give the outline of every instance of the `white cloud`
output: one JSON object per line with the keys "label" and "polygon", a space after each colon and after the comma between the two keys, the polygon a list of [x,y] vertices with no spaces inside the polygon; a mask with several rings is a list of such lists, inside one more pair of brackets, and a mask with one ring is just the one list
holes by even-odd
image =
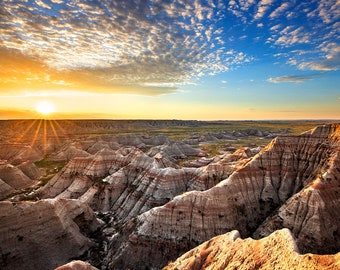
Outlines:
{"label": "white cloud", "polygon": [[257,10],[257,12],[254,17],[255,20],[261,19],[265,14],[268,9],[269,9],[271,5],[274,1],[275,0],[261,0],[258,5]]}
{"label": "white cloud", "polygon": [[[136,0],[129,2],[105,1],[101,2],[91,1],[68,2],[64,5],[60,5],[60,0],[52,0],[49,5],[56,15],[52,17],[44,12],[48,5],[42,0],[36,0],[37,5],[14,5],[11,0],[7,0],[4,4],[4,9],[9,11],[7,16],[3,16],[0,25],[4,30],[1,38],[2,48],[18,50],[23,54],[40,60],[53,69],[72,72],[77,71],[85,78],[99,78],[101,85],[118,87],[123,85],[137,89],[138,84],[142,90],[147,86],[160,85],[164,88],[166,84],[172,84],[187,83],[192,78],[209,74],[213,75],[228,70],[233,66],[241,64],[250,60],[246,54],[234,51],[231,55],[221,48],[224,44],[222,27],[217,27],[215,23],[225,15],[218,10],[224,8],[223,0],[203,2],[199,0],[188,2],[177,0],[170,2],[162,0],[149,3],[145,1]],[[32,12],[40,15],[32,17]]]}
{"label": "white cloud", "polygon": [[290,4],[289,6],[289,3],[285,2],[283,3],[269,15],[269,18],[273,19],[276,18],[289,8]]}
{"label": "white cloud", "polygon": [[272,78],[267,79],[268,82],[275,83],[301,83],[305,81],[311,80],[315,77],[322,75],[324,73],[316,73],[318,74],[300,75],[290,75],[278,77]]}

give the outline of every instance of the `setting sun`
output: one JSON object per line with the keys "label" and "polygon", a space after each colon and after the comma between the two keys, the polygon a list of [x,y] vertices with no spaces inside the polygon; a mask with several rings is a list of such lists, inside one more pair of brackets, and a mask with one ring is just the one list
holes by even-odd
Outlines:
{"label": "setting sun", "polygon": [[54,112],[55,112],[55,105],[53,103],[46,101],[42,101],[38,103],[37,103],[35,107],[36,111],[40,113],[45,115],[50,114]]}

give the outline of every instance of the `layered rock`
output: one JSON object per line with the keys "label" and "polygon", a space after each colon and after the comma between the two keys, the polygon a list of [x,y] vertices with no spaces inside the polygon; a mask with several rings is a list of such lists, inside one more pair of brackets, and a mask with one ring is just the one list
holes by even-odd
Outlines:
{"label": "layered rock", "polygon": [[84,158],[75,158],[59,173],[53,178],[44,187],[39,190],[37,195],[43,198],[55,197],[60,198],[77,198],[90,204],[94,210],[114,213],[114,223],[122,223],[137,215],[157,206],[163,205],[177,195],[192,190],[205,190],[215,185],[220,181],[231,174],[244,157],[243,155],[233,154],[221,156],[209,165],[199,168],[181,168],[160,153],[155,154],[151,157],[136,148],[122,148],[116,151],[104,148],[92,156]]}
{"label": "layered rock", "polygon": [[42,174],[40,170],[33,162],[27,161],[26,161],[17,166],[21,171],[31,179],[34,180],[40,178]]}
{"label": "layered rock", "polygon": [[8,196],[16,191],[15,189],[2,180],[0,178],[0,200],[7,198]]}
{"label": "layered rock", "polygon": [[[122,235],[112,242],[111,251],[107,259],[109,268],[142,267],[160,267],[196,245],[217,235],[236,229],[244,236],[250,236],[273,211],[283,205],[289,198],[295,194],[298,201],[296,205],[303,207],[296,213],[293,208],[286,211],[285,217],[290,216],[290,222],[294,223],[298,216],[302,221],[296,221],[297,226],[308,224],[308,229],[303,229],[304,235],[296,240],[298,245],[317,234],[312,241],[307,241],[309,247],[303,251],[312,251],[316,249],[323,252],[331,252],[335,249],[339,250],[339,219],[331,220],[321,217],[315,207],[312,203],[321,202],[317,197],[311,200],[302,195],[318,176],[331,168],[338,168],[336,160],[339,150],[340,125],[329,125],[319,127],[309,132],[296,136],[279,137],[252,159],[249,159],[228,178],[212,188],[203,192],[195,191],[178,196],[162,207],[154,208],[132,220],[124,227]],[[334,170],[334,183],[324,189],[331,189],[319,196],[329,197],[330,213],[334,216],[340,216],[339,198],[336,194],[340,179],[338,170]],[[328,232],[324,234],[319,228],[327,228],[331,226],[330,234],[334,234],[331,240]],[[293,233],[302,231],[293,228]],[[332,191],[331,185],[335,187]]]}
{"label": "layered rock", "polygon": [[91,209],[85,204],[77,200],[53,199],[34,202],[22,202],[14,203],[6,201],[0,202],[0,240],[1,244],[0,253],[0,265],[1,269],[52,269],[67,262],[72,258],[82,255],[94,244],[87,236],[99,228],[100,224]]}
{"label": "layered rock", "polygon": [[0,159],[5,160],[12,164],[17,165],[23,162],[30,161],[34,162],[42,159],[43,157],[43,153],[36,148],[28,144],[22,143],[1,143],[0,146]]}
{"label": "layered rock", "polygon": [[99,270],[90,264],[89,263],[77,260],[78,261],[73,261],[64,265],[60,266],[54,270]]}
{"label": "layered rock", "polygon": [[339,180],[340,170],[340,151],[332,154],[329,158],[328,166],[324,167],[311,183],[306,186],[302,191],[294,195],[281,206],[276,213],[268,218],[257,230],[254,235],[256,238],[266,236],[276,230],[283,228],[289,228],[293,233],[297,239],[298,248],[303,252],[323,253],[338,252],[340,245],[340,212],[339,208],[340,202],[340,184]]}
{"label": "layered rock", "polygon": [[5,161],[0,161],[0,179],[1,179],[8,185],[15,189],[19,189],[25,187],[26,187],[32,184],[32,180],[17,167]]}
{"label": "layered rock", "polygon": [[340,268],[340,253],[333,255],[321,255],[309,254],[301,255],[296,246],[294,238],[288,229],[284,229],[275,232],[267,237],[260,240],[254,240],[250,238],[245,239],[241,239],[240,235],[236,230],[216,237],[187,252],[175,261],[163,268],[163,270],[188,269],[212,269],[216,270],[229,269],[245,269],[249,270],[262,269],[319,269],[335,270]]}
{"label": "layered rock", "polygon": [[154,156],[158,154],[162,154],[161,155],[166,157],[171,160],[182,159],[193,156],[203,156],[207,155],[202,150],[193,148],[190,146],[182,142],[170,142],[172,143],[167,143],[160,146],[153,147],[153,148],[148,151],[148,155],[150,156]]}

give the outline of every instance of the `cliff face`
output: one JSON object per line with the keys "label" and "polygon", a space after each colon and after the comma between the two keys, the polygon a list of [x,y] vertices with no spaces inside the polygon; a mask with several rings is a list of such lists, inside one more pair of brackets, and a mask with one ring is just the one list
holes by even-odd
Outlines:
{"label": "cliff face", "polygon": [[233,231],[223,235],[218,236],[206,242],[184,254],[174,262],[163,268],[163,270],[188,269],[212,269],[216,270],[229,269],[246,269],[250,270],[261,269],[319,269],[335,270],[340,268],[340,253],[333,255],[321,255],[309,254],[301,255],[296,247],[294,238],[288,229],[284,229],[275,232],[267,237],[260,240],[254,240],[250,238],[242,239],[237,231]]}
{"label": "cliff face", "polygon": [[0,241],[1,245],[0,252],[0,269],[52,269],[69,261],[71,258],[79,256],[86,252],[94,243],[87,236],[96,230],[100,225],[91,209],[86,205],[76,200],[53,199],[49,200],[43,200],[36,202],[24,202],[14,203],[6,201],[0,202]]}
{"label": "cliff face", "polygon": [[[319,127],[309,132],[296,136],[286,136],[275,139],[270,145],[241,167],[228,178],[210,189],[205,191],[194,191],[178,196],[163,206],[151,209],[130,222],[125,227],[121,236],[113,241],[107,260],[108,267],[113,269],[118,267],[160,267],[189,249],[217,235],[236,229],[244,236],[251,236],[256,230],[275,210],[280,209],[278,215],[281,223],[268,221],[276,229],[285,226],[291,227],[293,235],[297,237],[297,245],[305,252],[317,252],[328,253],[340,248],[339,236],[340,196],[338,196],[340,179],[338,161],[339,151],[340,125],[328,125]],[[323,210],[327,213],[324,217]],[[258,235],[263,231],[259,230]]]}
{"label": "cliff face", "polygon": [[[249,157],[238,153],[221,156],[211,161],[209,165],[198,168],[181,168],[172,161],[175,153],[182,155],[198,154],[199,151],[187,146],[173,144],[169,147],[165,146],[167,154],[163,152],[164,148],[153,148],[146,154],[135,147],[123,147],[115,151],[105,148],[90,156],[73,158],[59,173],[37,192],[38,196],[44,198],[77,198],[82,201],[89,203],[94,210],[103,212],[112,211],[114,223],[122,223],[137,215],[157,206],[163,205],[177,195],[192,190],[205,190],[215,185],[234,171],[238,163]],[[176,151],[172,151],[173,145]]]}
{"label": "cliff face", "polygon": [[338,251],[340,246],[340,218],[339,214],[340,192],[340,184],[339,180],[340,172],[340,151],[336,151],[329,155],[327,164],[321,169],[312,182],[307,185],[298,193],[293,196],[282,205],[275,214],[269,217],[257,230],[254,235],[257,238],[265,236],[281,228],[289,228],[293,233],[297,239],[297,243],[301,252],[328,253],[333,253]]}

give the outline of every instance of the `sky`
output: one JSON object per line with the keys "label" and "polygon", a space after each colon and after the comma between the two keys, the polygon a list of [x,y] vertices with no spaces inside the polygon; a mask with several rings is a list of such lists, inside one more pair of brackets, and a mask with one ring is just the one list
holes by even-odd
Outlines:
{"label": "sky", "polygon": [[340,119],[340,46],[339,41],[340,19],[340,0],[292,0],[288,1],[268,0],[114,0],[0,0],[0,119],[37,118],[42,117],[41,102],[51,104],[49,118],[157,119],[238,120],[283,119]]}

